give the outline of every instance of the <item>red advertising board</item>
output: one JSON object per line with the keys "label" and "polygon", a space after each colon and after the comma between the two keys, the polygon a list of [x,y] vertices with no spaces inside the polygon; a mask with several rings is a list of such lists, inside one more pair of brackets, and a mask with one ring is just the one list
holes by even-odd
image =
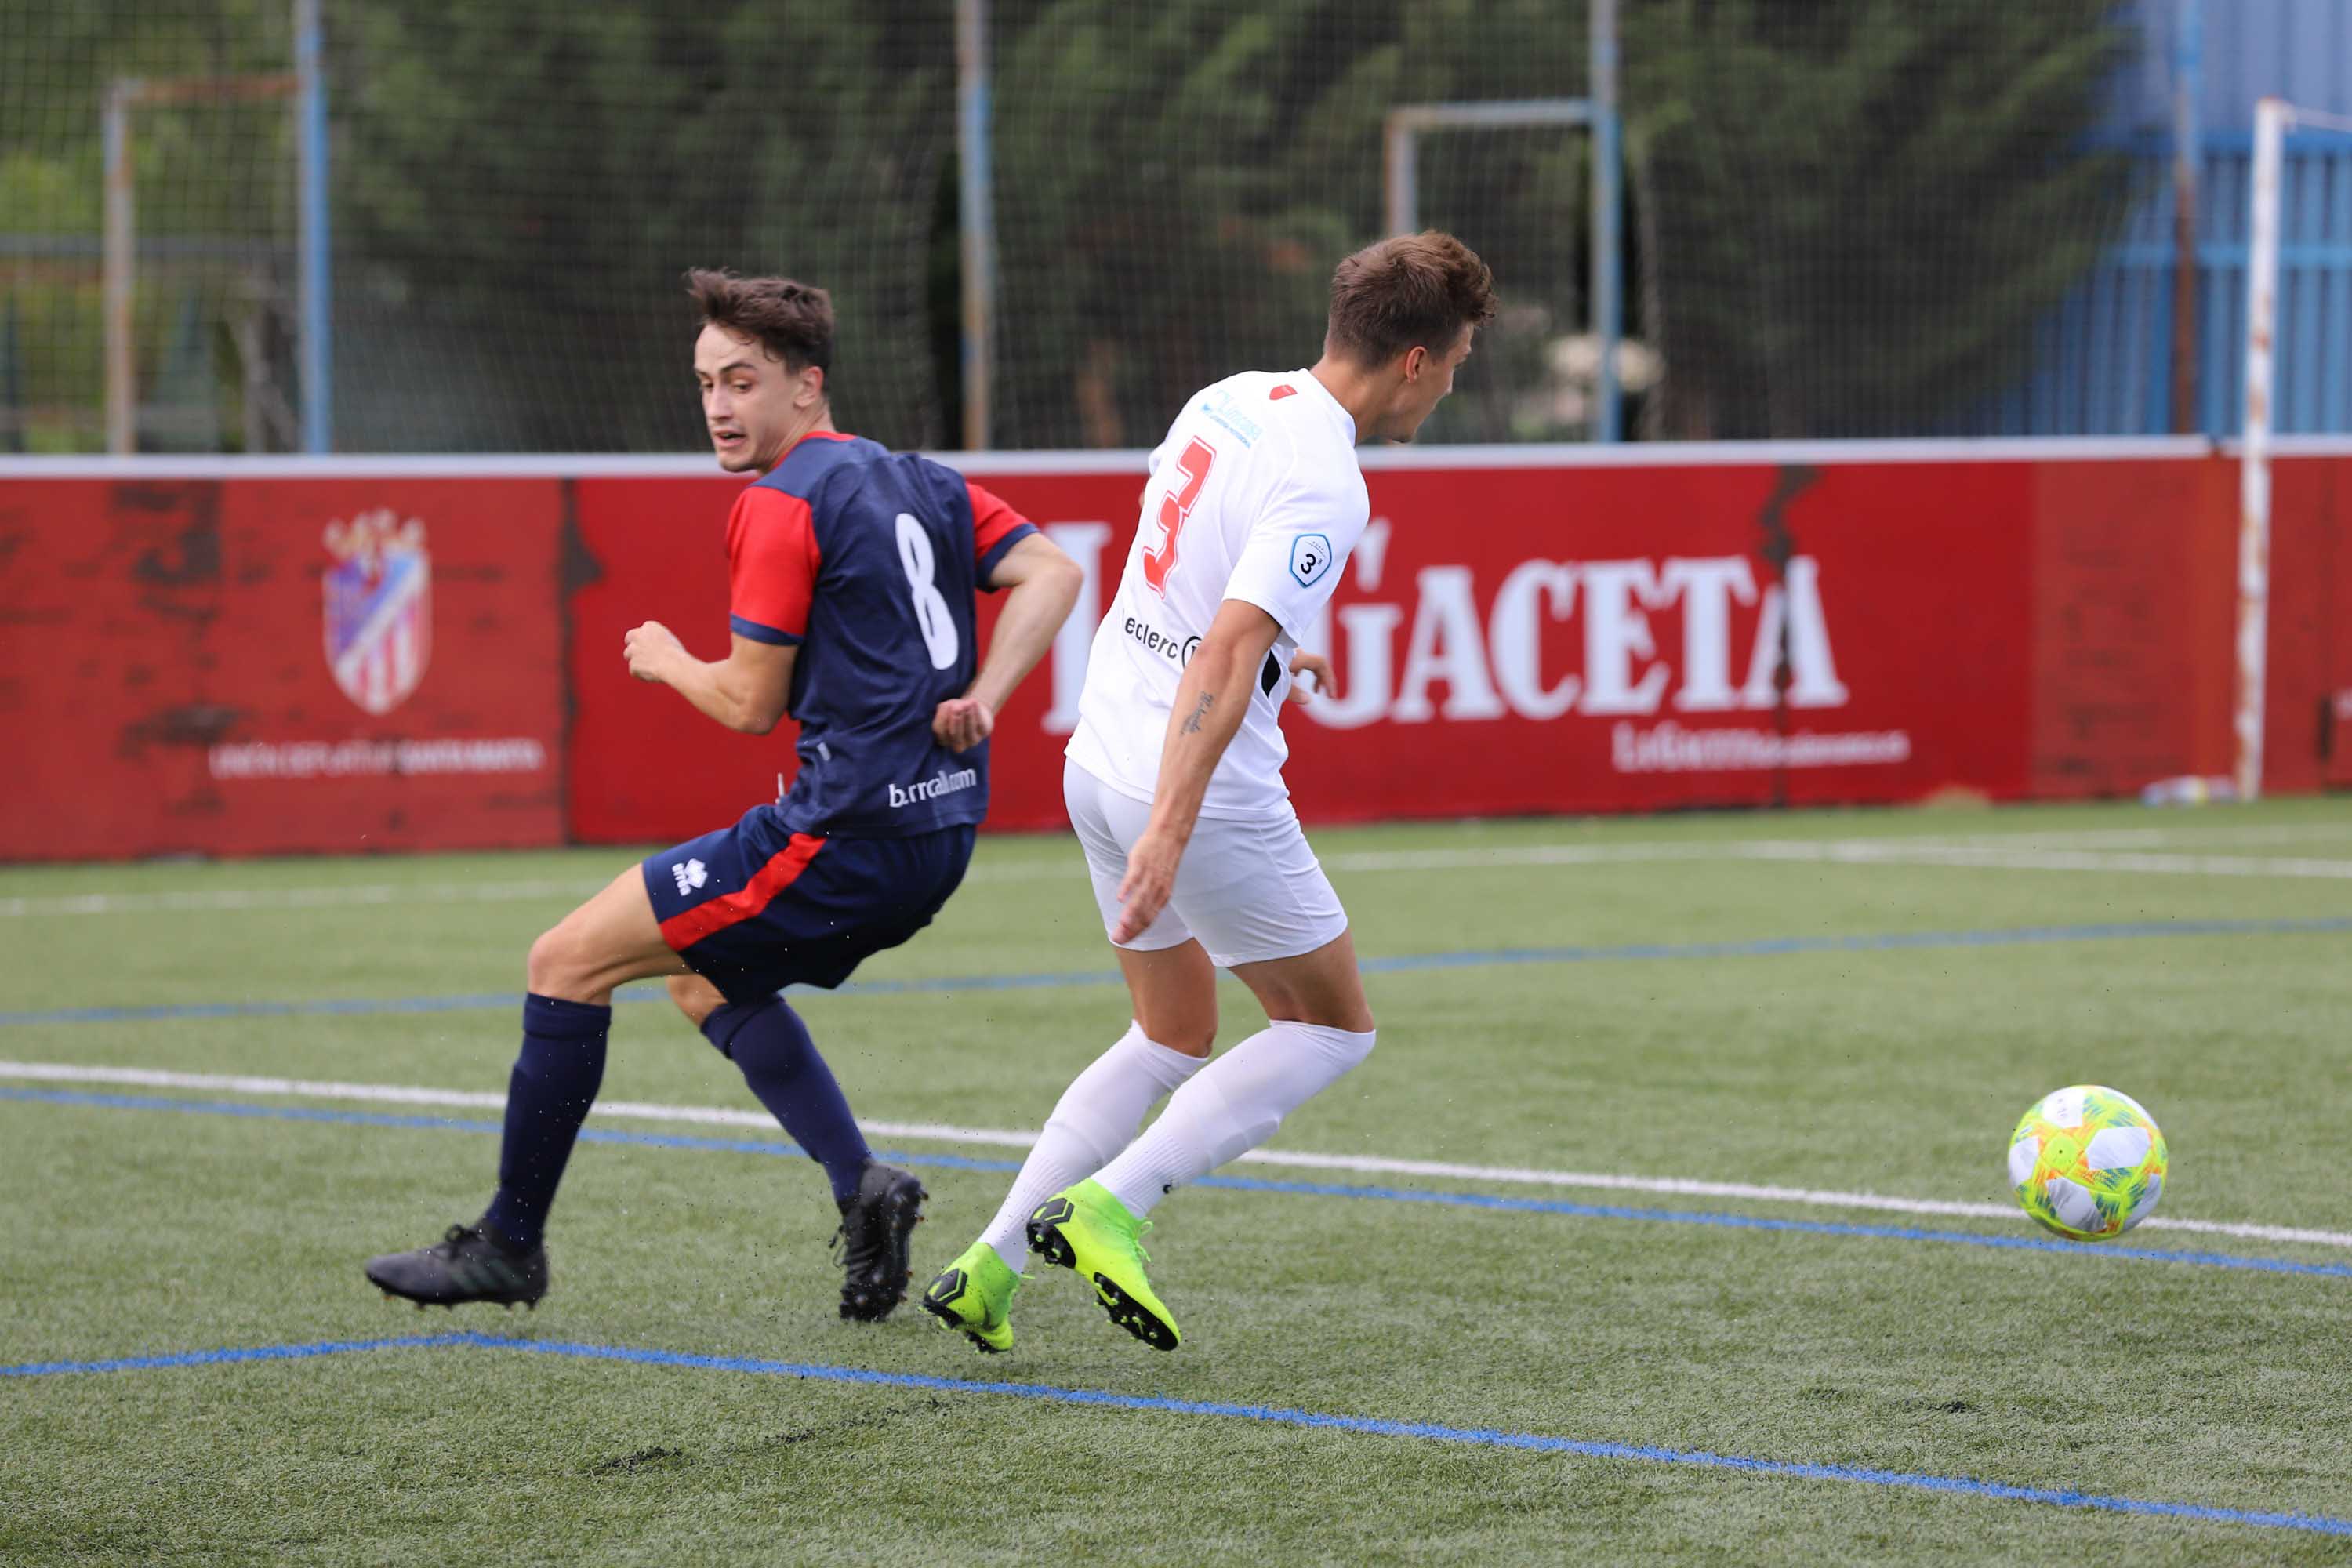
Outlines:
{"label": "red advertising board", "polygon": [[[1927,447],[1678,452],[1674,462],[1588,461],[1537,454],[1385,453],[1367,459],[1372,521],[1311,640],[1339,668],[1338,689],[1287,715],[1294,795],[1309,821],[1756,805],[2126,795],[2160,776],[2227,773],[2234,753],[2236,464],[2188,452],[1997,453],[1949,443]],[[718,826],[773,794],[793,767],[790,723],[765,738],[731,734],[624,668],[623,634],[659,619],[705,658],[727,647],[724,518],[741,480],[685,469],[446,472],[412,462],[208,478],[0,479],[1,858],[674,840]],[[2276,463],[2264,782],[2280,794],[2351,780],[2352,456],[2297,456]],[[1061,763],[1092,636],[1132,542],[1142,467],[1132,455],[1043,456],[975,463],[974,475],[1044,526],[1087,570],[1087,591],[1048,658],[1001,718],[993,749],[992,826],[1059,826]]]}
{"label": "red advertising board", "polygon": [[[1313,640],[1336,663],[1339,690],[1289,715],[1291,787],[1303,816],[1326,820],[1915,797],[1955,785],[2006,796],[2024,793],[2028,755],[2021,725],[2029,687],[2027,530],[2016,515],[2021,473],[1965,464],[1926,477],[1952,515],[1987,518],[1966,557],[1922,546],[1917,488],[1887,469],[1754,467],[1376,469],[1369,476],[1372,521]],[[1087,641],[1122,566],[1134,527],[1135,476],[1047,479],[999,473],[990,485],[1043,522],[1088,570],[1088,591],[1046,672],[1042,730],[1001,728],[992,820],[1005,826],[1057,822],[1061,741],[1073,721]]]}
{"label": "red advertising board", "polygon": [[591,842],[676,841],[730,821],[751,804],[774,795],[777,771],[793,766],[790,722],[765,738],[723,731],[666,688],[635,680],[627,674],[622,647],[626,631],[649,619],[667,625],[700,658],[722,658],[730,644],[724,521],[743,479],[718,475],[703,479],[584,479],[568,482],[565,682],[572,698],[572,761],[567,778],[567,824],[573,837]]}
{"label": "red advertising board", "polygon": [[16,859],[394,849],[552,843],[562,837],[562,712],[556,563],[558,486],[552,481],[353,478],[344,479],[10,481],[0,491],[6,613],[0,623],[0,725],[7,732],[0,858]]}

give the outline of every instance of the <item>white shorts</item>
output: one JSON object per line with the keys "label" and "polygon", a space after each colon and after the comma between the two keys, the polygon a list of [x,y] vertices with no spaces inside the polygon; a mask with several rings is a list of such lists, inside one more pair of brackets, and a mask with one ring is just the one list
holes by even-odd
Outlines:
{"label": "white shorts", "polygon": [[[1248,820],[1201,817],[1180,862],[1170,904],[1143,933],[1122,946],[1134,951],[1158,951],[1197,938],[1213,963],[1222,967],[1302,955],[1329,943],[1348,929],[1347,916],[1286,802],[1279,816]],[[1083,847],[1107,935],[1120,917],[1119,888],[1127,868],[1127,851],[1148,826],[1151,807],[1110,787],[1074,763],[1066,763],[1064,796]]]}

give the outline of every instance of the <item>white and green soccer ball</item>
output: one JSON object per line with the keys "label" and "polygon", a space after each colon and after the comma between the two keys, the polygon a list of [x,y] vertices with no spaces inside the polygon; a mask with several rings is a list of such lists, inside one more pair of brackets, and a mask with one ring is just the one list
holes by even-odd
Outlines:
{"label": "white and green soccer ball", "polygon": [[2007,1172],[2020,1204],[2035,1221],[2059,1236],[2084,1242],[2112,1239],[2137,1225],[2158,1206],[2167,1180],[2168,1152],[2164,1136],[2146,1110],[2129,1096],[2102,1086],[2075,1086],[2055,1090],[2032,1106],[2017,1124],[2008,1151]]}

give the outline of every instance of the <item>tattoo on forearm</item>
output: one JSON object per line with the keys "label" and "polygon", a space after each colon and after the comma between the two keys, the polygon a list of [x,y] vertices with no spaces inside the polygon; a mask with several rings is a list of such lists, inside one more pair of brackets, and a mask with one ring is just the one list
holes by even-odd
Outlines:
{"label": "tattoo on forearm", "polygon": [[1196,709],[1182,724],[1181,733],[1196,733],[1202,730],[1204,718],[1214,704],[1214,693],[1204,692],[1200,696]]}

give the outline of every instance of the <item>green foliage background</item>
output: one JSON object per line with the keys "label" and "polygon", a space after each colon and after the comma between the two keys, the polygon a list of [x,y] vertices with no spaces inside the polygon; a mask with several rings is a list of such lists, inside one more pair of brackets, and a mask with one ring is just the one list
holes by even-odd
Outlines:
{"label": "green foliage background", "polygon": [[[674,449],[695,445],[677,276],[698,263],[789,271],[830,286],[843,318],[835,388],[844,422],[889,442],[940,444],[957,432],[954,80],[951,0],[661,5],[328,0],[334,161],[339,441],[349,449]],[[2092,138],[2110,116],[2109,80],[2137,43],[2112,0],[1625,0],[1622,25],[1629,191],[1629,323],[1664,360],[1636,427],[1652,436],[1917,434],[2022,368],[2032,324],[2088,273],[2134,195],[2132,165]],[[1381,233],[1381,117],[1398,102],[1579,96],[1588,83],[1584,6],[1561,0],[1002,0],[992,8],[999,279],[995,439],[1005,446],[1150,445],[1189,390],[1235,369],[1311,360],[1332,261]],[[100,102],[110,79],[286,71],[292,48],[287,0],[0,0],[0,239],[6,242],[0,385],[47,446],[94,446],[100,397]],[[266,104],[143,110],[137,128],[142,240],[182,237],[225,255],[142,258],[140,326],[147,397],[216,403],[222,441],[240,440],[238,353],[259,352],[274,384],[291,386],[292,113]],[[1509,309],[1432,434],[1438,438],[1574,438],[1581,426],[1542,395],[1558,341],[1588,322],[1590,142],[1580,132],[1449,133],[1423,143],[1423,219],[1460,231],[1495,264]],[[268,318],[257,350],[230,342],[238,311]]]}

